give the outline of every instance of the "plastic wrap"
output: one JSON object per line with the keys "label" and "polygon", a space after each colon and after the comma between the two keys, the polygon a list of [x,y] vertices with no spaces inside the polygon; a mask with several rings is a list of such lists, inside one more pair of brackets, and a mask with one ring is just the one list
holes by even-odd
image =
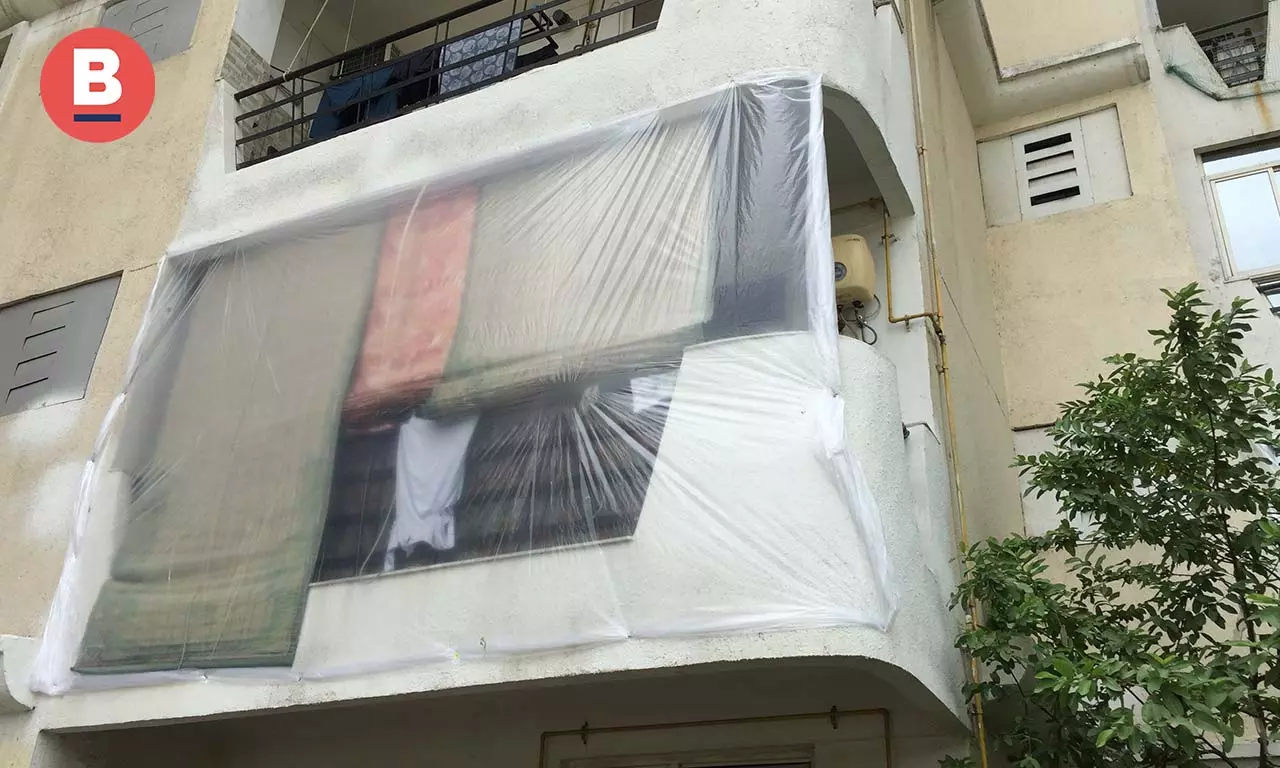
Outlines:
{"label": "plastic wrap", "polygon": [[38,660],[36,685],[47,692],[243,667],[307,677],[669,635],[889,622],[894,606],[878,512],[845,445],[835,331],[820,82],[811,74],[782,71],[732,84],[696,99],[248,236],[164,260],[123,390],[85,473],[75,535]]}

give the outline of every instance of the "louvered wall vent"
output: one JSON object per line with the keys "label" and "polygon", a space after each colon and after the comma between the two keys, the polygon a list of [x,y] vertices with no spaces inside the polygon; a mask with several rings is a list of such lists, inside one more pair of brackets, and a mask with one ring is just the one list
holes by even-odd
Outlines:
{"label": "louvered wall vent", "polygon": [[1069,129],[1063,130],[1055,126],[1048,136],[1037,137],[1038,132],[1019,136],[1015,141],[1019,173],[1018,181],[1020,194],[1024,199],[1024,210],[1067,201],[1069,206],[1079,203],[1075,198],[1086,197],[1085,205],[1092,201],[1092,192],[1089,182],[1087,160],[1079,134],[1078,119]]}
{"label": "louvered wall vent", "polygon": [[119,283],[119,277],[115,276],[0,308],[0,406],[0,417],[23,410],[79,399],[84,396]]}
{"label": "louvered wall vent", "polygon": [[978,146],[985,200],[990,225],[997,225],[1038,218],[1131,195],[1131,191],[1116,108],[1105,110],[1010,136],[983,142]]}

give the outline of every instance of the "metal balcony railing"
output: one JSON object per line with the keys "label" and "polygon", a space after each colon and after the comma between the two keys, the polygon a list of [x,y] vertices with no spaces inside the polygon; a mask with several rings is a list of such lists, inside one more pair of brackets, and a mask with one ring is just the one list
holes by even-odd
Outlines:
{"label": "metal balcony railing", "polygon": [[[236,118],[237,168],[244,168],[352,131],[488,87],[523,73],[648,32],[658,26],[656,18],[600,40],[601,21],[647,5],[651,9],[658,0],[626,0],[573,20],[558,7],[574,0],[548,0],[535,8],[520,10],[529,0],[479,0],[456,10],[300,68],[234,94],[241,113]],[[513,8],[511,15],[479,27],[456,31],[460,18],[502,5]],[[437,41],[402,55],[397,44],[425,32]],[[571,50],[562,51],[553,37],[583,27],[582,40]],[[333,71],[333,79],[321,79]]]}
{"label": "metal balcony railing", "polygon": [[1209,28],[1196,33],[1195,37],[1208,58],[1228,86],[1235,86],[1258,81],[1264,78],[1266,48],[1267,16],[1266,12]]}

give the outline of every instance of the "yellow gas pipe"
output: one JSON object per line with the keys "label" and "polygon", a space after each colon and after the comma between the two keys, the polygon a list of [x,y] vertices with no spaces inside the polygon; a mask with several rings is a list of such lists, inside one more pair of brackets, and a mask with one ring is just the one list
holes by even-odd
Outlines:
{"label": "yellow gas pipe", "polygon": [[[888,208],[884,205],[884,241],[886,292],[886,310],[890,324],[907,323],[914,319],[930,319],[937,337],[940,350],[940,367],[947,421],[947,434],[961,546],[967,551],[969,543],[966,513],[960,480],[948,348],[943,324],[942,282],[934,244],[928,156],[925,143],[915,16],[917,0],[908,0],[905,25],[912,90],[918,166],[921,182],[924,240],[933,283],[934,311],[894,316],[891,265],[891,232]],[[976,694],[973,699],[975,728],[981,767],[988,768],[989,761],[986,742],[984,709],[981,697]],[[971,681],[977,682],[980,674],[976,660],[969,658],[969,674]],[[968,607],[969,621],[977,623],[977,604],[971,601]],[[932,10],[926,4],[925,14]]]}

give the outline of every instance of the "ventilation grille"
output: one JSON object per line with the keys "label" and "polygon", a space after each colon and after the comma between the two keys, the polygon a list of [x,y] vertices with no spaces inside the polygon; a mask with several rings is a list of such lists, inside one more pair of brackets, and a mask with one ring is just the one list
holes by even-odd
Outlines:
{"label": "ventilation grille", "polygon": [[1053,215],[1127,197],[1132,194],[1118,112],[1114,106],[1042,127],[980,142],[978,148],[984,203],[989,225],[999,226]]}
{"label": "ventilation grille", "polygon": [[1093,200],[1088,165],[1080,120],[1074,119],[1014,136],[1013,144],[1022,214],[1024,218],[1034,218],[1091,204]]}
{"label": "ventilation grille", "polygon": [[0,406],[0,416],[27,409],[83,398],[120,279],[112,277],[0,309]]}
{"label": "ventilation grille", "polygon": [[1057,135],[1027,144],[1023,148],[1030,206],[1036,206],[1078,196],[1080,191],[1077,149],[1071,133],[1062,133]]}
{"label": "ventilation grille", "polygon": [[390,59],[398,58],[401,54],[394,45],[357,48],[338,62],[333,79],[336,79],[372,68]]}

